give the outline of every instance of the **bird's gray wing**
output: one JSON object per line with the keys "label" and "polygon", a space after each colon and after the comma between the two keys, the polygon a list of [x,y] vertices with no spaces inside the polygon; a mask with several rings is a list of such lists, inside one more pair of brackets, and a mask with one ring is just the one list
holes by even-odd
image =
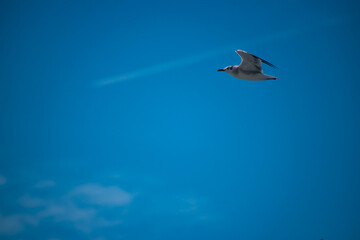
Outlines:
{"label": "bird's gray wing", "polygon": [[261,65],[262,62],[272,67],[276,67],[275,66],[267,61],[256,56],[247,52],[240,50],[236,50],[238,51],[235,51],[242,59],[240,66],[243,70],[255,72],[263,73],[263,71]]}

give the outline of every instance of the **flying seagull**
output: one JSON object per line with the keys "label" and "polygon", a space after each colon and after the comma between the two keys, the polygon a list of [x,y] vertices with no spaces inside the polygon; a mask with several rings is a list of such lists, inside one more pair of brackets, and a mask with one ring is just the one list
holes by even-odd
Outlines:
{"label": "flying seagull", "polygon": [[275,80],[279,78],[272,76],[264,74],[261,65],[262,62],[274,68],[275,68],[275,66],[267,61],[256,56],[252,54],[242,50],[236,50],[238,51],[234,51],[242,58],[242,61],[240,65],[230,66],[223,68],[225,69],[220,69],[217,71],[224,71],[233,76],[240,79],[247,80]]}

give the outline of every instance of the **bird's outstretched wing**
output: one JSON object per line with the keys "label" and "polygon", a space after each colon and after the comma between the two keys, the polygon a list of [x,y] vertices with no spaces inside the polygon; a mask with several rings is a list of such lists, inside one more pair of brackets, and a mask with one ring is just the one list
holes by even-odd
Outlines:
{"label": "bird's outstretched wing", "polygon": [[256,56],[247,52],[240,50],[236,50],[238,51],[235,51],[242,59],[240,66],[243,70],[249,71],[262,73],[263,71],[261,65],[262,62],[272,67],[276,67],[275,66],[267,61]]}

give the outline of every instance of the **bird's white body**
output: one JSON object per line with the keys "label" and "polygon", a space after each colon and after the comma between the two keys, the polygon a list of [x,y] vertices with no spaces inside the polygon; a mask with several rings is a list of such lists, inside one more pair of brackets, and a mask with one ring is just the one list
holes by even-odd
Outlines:
{"label": "bird's white body", "polygon": [[241,50],[237,50],[236,52],[242,59],[242,61],[240,65],[230,66],[223,69],[219,69],[218,71],[224,71],[233,76],[240,79],[247,80],[257,81],[266,80],[274,80],[279,78],[272,76],[264,74],[261,65],[262,61],[263,62],[273,67],[275,67],[275,66],[265,60],[262,59],[251,54]]}
{"label": "bird's white body", "polygon": [[[240,67],[238,70],[228,71],[227,73],[235,77],[236,78],[245,80],[256,81],[267,80],[275,78],[275,77],[261,73],[259,73],[247,74],[246,71],[242,71]],[[240,66],[233,66],[235,68]]]}

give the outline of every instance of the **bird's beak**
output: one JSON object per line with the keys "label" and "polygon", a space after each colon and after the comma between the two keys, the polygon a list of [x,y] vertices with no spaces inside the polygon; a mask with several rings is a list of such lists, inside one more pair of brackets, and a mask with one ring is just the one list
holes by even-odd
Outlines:
{"label": "bird's beak", "polygon": [[216,71],[226,71],[223,69],[219,69]]}

